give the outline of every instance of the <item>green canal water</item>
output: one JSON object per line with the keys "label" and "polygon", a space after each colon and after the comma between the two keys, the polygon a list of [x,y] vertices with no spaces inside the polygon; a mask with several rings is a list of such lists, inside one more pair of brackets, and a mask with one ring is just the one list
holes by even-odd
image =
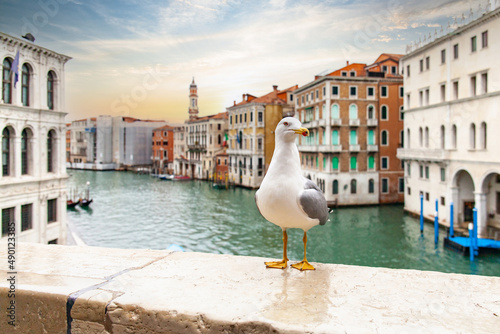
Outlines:
{"label": "green canal water", "polygon": [[[254,200],[255,191],[239,188],[232,190],[215,190],[208,182],[200,181],[176,182],[159,180],[146,175],[138,175],[127,172],[98,172],[69,170],[68,188],[75,186],[83,191],[86,181],[90,182],[91,196],[94,200],[89,209],[68,210],[68,219],[76,228],[79,235],[88,245],[117,248],[167,249],[170,244],[180,245],[187,251],[257,256],[269,259],[282,257],[281,229],[265,220],[257,210]],[[428,270],[455,273],[500,276],[500,253],[483,253],[471,264],[469,258],[443,247],[444,230],[440,230],[440,241],[435,247],[433,226],[426,223],[423,237],[420,233],[418,220],[404,213],[402,205],[337,208],[330,215],[330,220],[326,225],[315,227],[308,232],[307,260],[316,262],[394,268]],[[292,260],[301,260],[303,256],[302,230],[289,230],[288,257]]]}

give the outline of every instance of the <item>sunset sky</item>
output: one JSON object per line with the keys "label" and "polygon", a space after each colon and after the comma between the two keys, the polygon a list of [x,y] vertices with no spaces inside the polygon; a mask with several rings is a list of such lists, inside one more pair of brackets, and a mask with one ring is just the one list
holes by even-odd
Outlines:
{"label": "sunset sky", "polygon": [[36,44],[74,58],[66,64],[66,101],[67,121],[99,115],[129,116],[147,119],[164,119],[174,122],[183,122],[187,117],[189,86],[194,76],[198,87],[200,116],[224,111],[246,93],[258,96],[268,93],[274,84],[283,89],[297,84],[302,85],[313,80],[314,76],[327,70],[342,67],[346,61],[368,63],[373,62],[380,53],[405,53],[406,45],[443,29],[446,34],[448,23],[453,27],[455,18],[460,22],[463,13],[468,18],[471,8],[476,16],[480,5],[484,9],[488,1],[443,1],[437,0],[401,1],[351,0],[299,1],[175,0],[167,1],[130,0],[122,1],[74,0],[3,0],[0,5],[0,31],[18,37],[30,31],[36,38]]}

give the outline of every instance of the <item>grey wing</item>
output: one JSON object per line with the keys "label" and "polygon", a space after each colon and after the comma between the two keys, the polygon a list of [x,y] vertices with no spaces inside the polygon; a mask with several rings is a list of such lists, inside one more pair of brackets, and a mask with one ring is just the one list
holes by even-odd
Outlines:
{"label": "grey wing", "polygon": [[298,196],[300,196],[298,200],[303,210],[310,218],[315,219],[319,219],[320,225],[324,225],[328,220],[329,211],[326,200],[322,192],[318,186],[308,178],[304,187],[304,191]]}

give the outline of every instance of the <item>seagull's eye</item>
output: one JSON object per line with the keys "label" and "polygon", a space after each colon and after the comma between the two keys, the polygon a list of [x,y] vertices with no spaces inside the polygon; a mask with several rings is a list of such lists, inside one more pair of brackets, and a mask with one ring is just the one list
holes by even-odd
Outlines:
{"label": "seagull's eye", "polygon": [[284,122],[283,124],[284,126],[288,126],[290,124],[288,122]]}

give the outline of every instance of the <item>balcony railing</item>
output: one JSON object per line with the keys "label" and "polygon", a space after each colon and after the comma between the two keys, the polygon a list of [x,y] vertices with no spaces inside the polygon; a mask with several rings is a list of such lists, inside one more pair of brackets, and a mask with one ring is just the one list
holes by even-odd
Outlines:
{"label": "balcony railing", "polygon": [[426,148],[418,149],[401,148],[397,149],[397,159],[411,159],[418,160],[437,161],[441,161],[449,158],[449,151],[442,149],[430,149]]}
{"label": "balcony railing", "polygon": [[190,144],[192,145],[188,145],[188,150],[191,152],[206,152],[206,145],[194,144]]}
{"label": "balcony railing", "polygon": [[349,126],[359,126],[360,124],[360,120],[358,119],[349,119]]}
{"label": "balcony railing", "polygon": [[378,120],[376,119],[367,119],[367,126],[372,127],[377,126],[378,124]]}
{"label": "balcony railing", "polygon": [[367,145],[367,151],[372,152],[378,152],[378,145]]}
{"label": "balcony railing", "polygon": [[360,146],[359,144],[357,145],[349,145],[349,151],[352,152],[359,152],[360,150]]}
{"label": "balcony railing", "polygon": [[335,119],[331,119],[330,121],[330,125],[333,126],[340,126],[342,124],[342,120],[339,118]]}

